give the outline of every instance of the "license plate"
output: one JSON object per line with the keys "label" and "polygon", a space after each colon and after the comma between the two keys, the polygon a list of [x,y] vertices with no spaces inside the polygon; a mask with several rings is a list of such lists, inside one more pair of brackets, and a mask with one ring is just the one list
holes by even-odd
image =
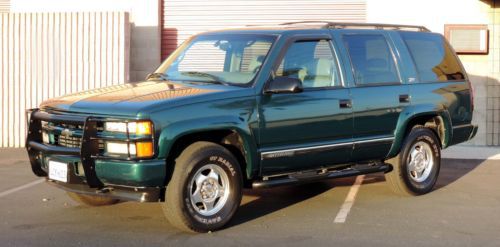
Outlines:
{"label": "license plate", "polygon": [[60,181],[66,183],[68,179],[67,180],[68,174],[68,164],[60,162],[49,160],[48,166],[49,170],[49,175],[48,173],[49,179]]}

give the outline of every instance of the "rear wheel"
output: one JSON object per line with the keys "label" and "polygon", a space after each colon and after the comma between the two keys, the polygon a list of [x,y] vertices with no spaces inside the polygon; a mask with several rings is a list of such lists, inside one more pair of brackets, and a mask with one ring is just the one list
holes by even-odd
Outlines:
{"label": "rear wheel", "polygon": [[175,167],[172,177],[167,187],[163,207],[165,215],[172,225],[185,231],[194,232],[206,232],[219,229],[225,225],[232,217],[239,206],[241,199],[242,177],[239,164],[234,156],[226,149],[218,144],[207,142],[196,142],[185,149],[176,160]]}
{"label": "rear wheel", "polygon": [[414,127],[404,141],[400,152],[397,156],[386,161],[393,166],[393,170],[385,175],[387,183],[393,191],[400,195],[410,196],[426,194],[432,190],[437,180],[440,168],[440,147],[438,139],[432,130],[421,126]]}
{"label": "rear wheel", "polygon": [[100,196],[81,194],[72,192],[67,192],[68,196],[78,203],[83,204],[90,206],[99,206],[112,205],[118,203],[119,201],[120,200],[116,199]]}

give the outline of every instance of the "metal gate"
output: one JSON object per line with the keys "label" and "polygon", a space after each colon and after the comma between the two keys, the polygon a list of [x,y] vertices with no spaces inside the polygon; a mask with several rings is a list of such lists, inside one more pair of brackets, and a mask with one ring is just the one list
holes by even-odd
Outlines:
{"label": "metal gate", "polygon": [[44,100],[66,94],[84,90],[125,83],[128,79],[129,69],[129,25],[128,14],[123,12],[104,12],[100,13],[0,13],[0,93],[1,104],[0,123],[0,147],[23,147],[26,135],[25,109],[36,107]]}
{"label": "metal gate", "polygon": [[366,22],[366,5],[365,0],[212,0],[208,1],[204,0],[161,0],[163,4],[162,9],[163,13],[162,18],[162,59],[166,58],[171,52],[187,38],[192,35],[203,31],[260,24],[275,24],[292,21],[313,20],[348,22]]}

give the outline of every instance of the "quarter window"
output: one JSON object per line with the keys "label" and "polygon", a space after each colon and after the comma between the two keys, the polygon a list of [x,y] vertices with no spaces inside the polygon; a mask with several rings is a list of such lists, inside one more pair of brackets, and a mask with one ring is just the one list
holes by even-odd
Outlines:
{"label": "quarter window", "polygon": [[329,40],[318,40],[316,41],[298,41],[292,44],[288,49],[276,72],[276,76],[283,76],[296,78],[302,81],[304,88],[316,88],[337,86],[341,85],[338,68]]}
{"label": "quarter window", "polygon": [[407,46],[412,56],[421,81],[422,82],[439,82],[459,80],[464,80],[465,74],[453,51],[441,35],[428,33],[401,32],[401,35]]}
{"label": "quarter window", "polygon": [[343,38],[344,44],[348,51],[354,71],[355,80],[357,84],[391,83],[400,82],[392,54],[385,38],[383,35],[349,34],[351,35],[344,35]]}

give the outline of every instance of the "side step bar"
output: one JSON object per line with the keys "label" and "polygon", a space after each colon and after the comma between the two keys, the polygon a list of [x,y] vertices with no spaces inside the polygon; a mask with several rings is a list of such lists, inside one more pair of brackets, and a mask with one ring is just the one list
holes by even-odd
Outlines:
{"label": "side step bar", "polygon": [[378,163],[376,164],[358,165],[354,165],[347,168],[334,170],[330,169],[315,170],[302,172],[292,173],[283,175],[264,177],[263,180],[253,182],[252,185],[253,188],[267,188],[279,186],[295,184],[312,182],[327,179],[340,178],[360,175],[372,173],[382,172],[386,173],[392,170],[392,166],[388,164],[384,163]]}

